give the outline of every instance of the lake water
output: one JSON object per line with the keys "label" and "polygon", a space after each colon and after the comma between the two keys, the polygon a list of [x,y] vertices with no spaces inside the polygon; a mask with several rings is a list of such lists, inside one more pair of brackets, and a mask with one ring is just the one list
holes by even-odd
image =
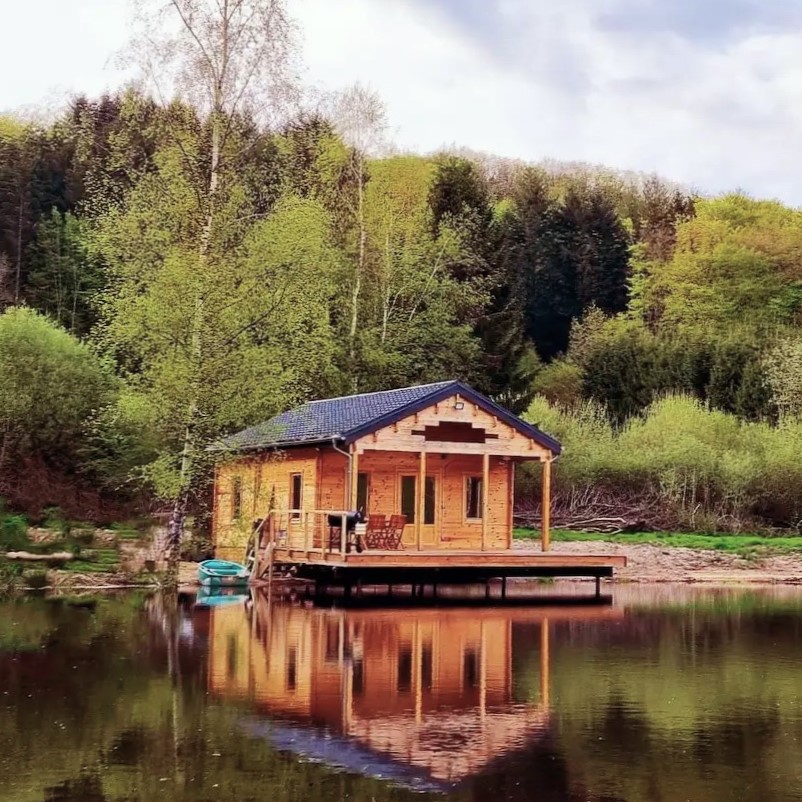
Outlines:
{"label": "lake water", "polygon": [[606,605],[329,610],[257,597],[211,608],[183,598],[177,608],[140,596],[109,598],[83,608],[40,598],[0,604],[0,801],[7,802],[293,801],[490,800],[673,802],[802,800],[802,591],[786,589],[755,591],[621,586]]}

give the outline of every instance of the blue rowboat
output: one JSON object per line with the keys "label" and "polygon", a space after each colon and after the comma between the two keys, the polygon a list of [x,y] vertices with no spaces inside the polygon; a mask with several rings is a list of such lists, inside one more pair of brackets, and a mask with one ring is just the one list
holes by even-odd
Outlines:
{"label": "blue rowboat", "polygon": [[239,586],[248,585],[250,570],[241,564],[222,560],[207,560],[199,564],[198,571],[198,577],[202,586]]}

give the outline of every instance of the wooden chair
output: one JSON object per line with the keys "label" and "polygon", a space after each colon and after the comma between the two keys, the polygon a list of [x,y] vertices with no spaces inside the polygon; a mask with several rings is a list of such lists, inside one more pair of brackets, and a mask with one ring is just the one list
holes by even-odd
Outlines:
{"label": "wooden chair", "polygon": [[392,515],[386,529],[385,548],[391,550],[396,550],[403,549],[402,540],[404,529],[407,523],[407,515]]}
{"label": "wooden chair", "polygon": [[381,549],[385,548],[385,544],[387,532],[387,520],[385,515],[381,514],[369,514],[367,522],[364,540],[366,548],[371,549]]}

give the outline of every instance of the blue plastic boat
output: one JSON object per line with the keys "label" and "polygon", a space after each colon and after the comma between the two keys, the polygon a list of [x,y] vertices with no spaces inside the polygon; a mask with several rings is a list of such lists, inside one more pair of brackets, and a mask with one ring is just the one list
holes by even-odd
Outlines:
{"label": "blue plastic boat", "polygon": [[221,560],[207,560],[199,564],[198,571],[198,577],[201,585],[209,587],[228,586],[243,586],[248,584],[250,571],[242,564]]}

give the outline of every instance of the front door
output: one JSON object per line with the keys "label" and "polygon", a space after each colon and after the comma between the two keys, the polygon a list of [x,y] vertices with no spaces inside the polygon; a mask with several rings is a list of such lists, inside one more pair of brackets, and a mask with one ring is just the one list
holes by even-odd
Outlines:
{"label": "front door", "polygon": [[[440,544],[441,486],[441,472],[427,473],[425,480],[423,511],[423,519],[421,523],[421,549],[439,548]],[[401,475],[400,481],[401,513],[407,516],[407,525],[404,537],[404,542],[407,548],[414,548],[417,541],[417,518],[419,510],[417,504],[417,491],[418,477],[414,475]]]}

